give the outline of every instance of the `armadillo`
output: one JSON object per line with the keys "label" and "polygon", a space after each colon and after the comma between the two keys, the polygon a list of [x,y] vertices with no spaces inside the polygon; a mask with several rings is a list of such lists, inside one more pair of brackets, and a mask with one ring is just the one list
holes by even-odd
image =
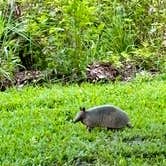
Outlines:
{"label": "armadillo", "polygon": [[85,110],[85,107],[81,108],[80,109],[80,113],[79,111],[74,119],[74,123],[79,122],[79,121],[86,125],[86,126],[89,132],[92,128],[97,127],[104,127],[108,129],[119,129],[125,127],[125,126],[132,127],[128,116],[124,111],[117,107],[112,105],[102,105],[94,107],[93,107],[87,110]]}

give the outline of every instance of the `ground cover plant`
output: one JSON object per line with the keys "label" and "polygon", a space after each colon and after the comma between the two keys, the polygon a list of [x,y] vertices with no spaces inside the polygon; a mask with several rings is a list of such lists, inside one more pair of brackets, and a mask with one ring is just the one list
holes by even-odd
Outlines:
{"label": "ground cover plant", "polygon": [[[59,84],[53,85],[49,85],[42,87],[35,87],[29,86],[22,88],[13,88],[0,93],[0,165],[4,166],[7,165],[66,165],[114,165],[122,166],[129,165],[166,165],[166,130],[165,132],[166,124],[165,120],[166,116],[166,81],[159,79],[148,81],[141,81],[135,80],[134,82],[109,84],[92,84],[84,83],[80,85],[75,84],[63,86]],[[107,103],[111,103],[120,107],[126,111],[131,119],[134,128],[128,128],[118,131],[108,131],[105,129],[95,128],[91,133],[87,132],[85,127],[81,124],[73,124],[72,120],[81,105],[88,108],[92,106]]]}

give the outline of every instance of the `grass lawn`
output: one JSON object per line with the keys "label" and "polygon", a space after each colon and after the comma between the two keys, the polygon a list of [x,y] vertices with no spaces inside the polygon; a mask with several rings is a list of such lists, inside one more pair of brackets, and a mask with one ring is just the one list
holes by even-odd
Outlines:
{"label": "grass lawn", "polygon": [[[63,86],[59,84],[52,85],[48,85],[44,87],[34,87],[30,86],[19,89],[10,89],[4,92],[0,92],[0,165],[6,166],[37,165],[47,166],[58,165],[92,165],[105,166],[109,165],[122,166],[130,165],[132,166],[157,165],[162,166],[166,165],[166,81],[157,80],[146,82],[119,83],[111,84],[91,84],[85,83],[79,86],[73,85]],[[72,120],[78,111],[80,106],[90,107],[101,104],[109,104],[113,104],[125,110],[128,114],[134,127],[116,131],[108,131],[105,129],[97,128],[93,129],[91,133],[87,132],[85,126],[80,123],[73,124]]]}

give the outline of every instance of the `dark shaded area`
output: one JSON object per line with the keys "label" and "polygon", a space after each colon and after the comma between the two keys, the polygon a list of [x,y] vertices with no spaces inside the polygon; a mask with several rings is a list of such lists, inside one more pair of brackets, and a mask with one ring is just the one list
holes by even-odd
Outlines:
{"label": "dark shaded area", "polygon": [[80,157],[76,157],[72,160],[71,164],[77,166],[93,165],[94,165],[96,160],[94,157],[90,156],[82,156]]}
{"label": "dark shaded area", "polygon": [[128,81],[132,79],[135,75],[138,70],[132,63],[126,63],[128,62],[123,63],[122,67],[120,68],[116,67],[112,64],[109,62],[97,62],[92,64],[91,64],[87,67],[87,71],[86,72],[87,78],[90,82],[107,81],[111,81],[113,82],[117,80],[124,81]]}
{"label": "dark shaded area", "polygon": [[[45,74],[45,71],[33,70],[24,70],[22,69],[14,74],[13,79],[8,79],[0,80],[0,90],[2,91],[6,90],[6,88],[13,86],[24,86],[24,85],[33,83],[38,84],[48,80],[51,82],[57,82],[59,81],[63,83],[70,83],[72,79],[73,81],[79,83],[87,81],[92,83],[99,82],[105,82],[110,81],[115,82],[116,80],[121,81],[129,81],[133,79],[137,73],[141,71],[141,69],[133,64],[128,62],[123,63],[122,67],[120,68],[116,67],[112,64],[109,62],[95,62],[87,66],[86,71],[86,77],[84,78],[77,79],[77,72],[75,78],[75,80],[73,75],[69,76],[67,76],[64,74],[53,71],[49,73]],[[156,74],[158,72],[155,70],[148,71],[152,74]]]}
{"label": "dark shaded area", "polygon": [[16,72],[15,74],[12,80],[11,78],[10,80],[8,79],[7,78],[0,81],[0,89],[1,91],[5,91],[8,88],[14,86],[23,86],[27,84],[33,83],[38,84],[42,82],[43,80],[44,82],[44,76],[41,71],[35,70],[29,70],[31,71],[25,70],[26,71]]}
{"label": "dark shaded area", "polygon": [[92,82],[94,82],[104,80],[109,80],[114,81],[116,80],[116,76],[117,78],[120,74],[119,70],[114,67],[113,65],[108,62],[104,63],[97,62],[89,65],[88,65],[86,73],[87,77],[88,80]]}

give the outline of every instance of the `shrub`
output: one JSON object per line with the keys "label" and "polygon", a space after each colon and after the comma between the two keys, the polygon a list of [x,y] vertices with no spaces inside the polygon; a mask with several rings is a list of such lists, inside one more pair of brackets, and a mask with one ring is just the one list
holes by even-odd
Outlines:
{"label": "shrub", "polygon": [[[12,59],[17,59],[17,65],[19,63],[27,69],[36,69],[45,70],[50,74],[53,70],[57,77],[59,76],[68,76],[75,81],[79,78],[85,77],[85,69],[88,64],[94,61],[110,61],[118,65],[125,61],[132,61],[141,68],[148,70],[154,68],[163,71],[165,65],[164,60],[165,48],[161,45],[164,39],[165,19],[165,2],[151,1],[150,0],[146,1],[122,1],[118,0],[112,1],[107,1],[67,0],[52,1],[48,0],[44,1],[30,0],[27,2],[22,0],[20,3],[14,3],[15,6],[11,8],[9,19],[5,14],[2,18],[3,22],[2,24],[6,32],[1,28],[1,39],[3,38],[3,43],[6,43],[10,48]],[[18,19],[15,16],[15,7],[20,8],[21,14]],[[4,1],[1,9],[6,9],[8,4]],[[5,48],[1,43],[1,50]],[[7,10],[2,10],[4,14],[6,11]],[[13,69],[17,68],[14,64]]]}

